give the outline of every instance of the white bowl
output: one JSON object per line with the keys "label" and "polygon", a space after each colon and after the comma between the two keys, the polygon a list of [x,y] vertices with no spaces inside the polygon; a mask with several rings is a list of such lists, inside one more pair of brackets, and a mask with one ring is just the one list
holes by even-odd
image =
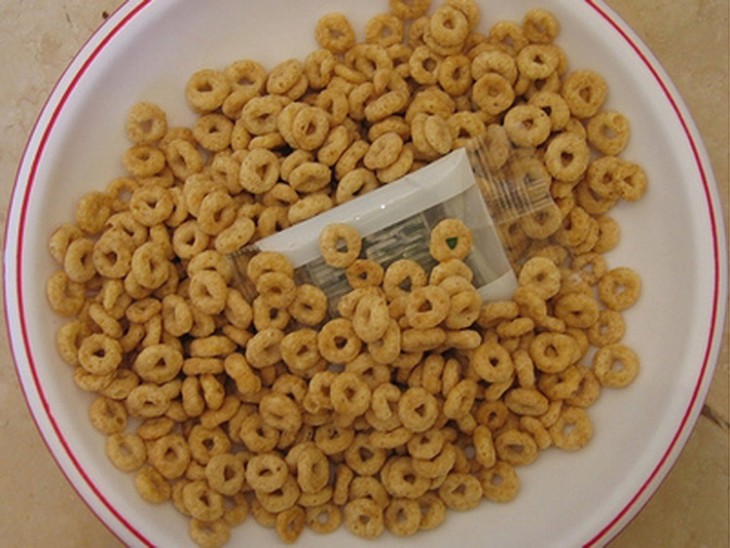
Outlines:
{"label": "white bowl", "polygon": [[[631,388],[606,391],[591,411],[596,434],[587,448],[572,455],[550,449],[534,464],[520,470],[523,487],[517,499],[506,505],[485,504],[468,513],[450,513],[444,527],[403,541],[385,534],[377,543],[387,545],[534,546],[601,545],[609,541],[640,510],[672,466],[693,427],[707,391],[718,354],[726,297],[726,248],[717,193],[707,155],[684,103],[657,60],[618,16],[600,1],[545,0],[542,4],[557,15],[563,27],[559,40],[574,68],[594,68],[604,75],[610,87],[609,105],[629,115],[633,134],[625,156],[639,162],[650,176],[650,191],[641,202],[621,205],[613,211],[624,233],[619,247],[608,255],[610,266],[631,265],[642,277],[645,290],[638,305],[625,315],[628,326],[626,341],[641,354],[642,372]],[[6,316],[17,371],[30,408],[44,440],[70,482],[99,518],[127,545],[189,545],[186,522],[171,506],[151,507],[139,499],[130,476],[117,471],[104,455],[103,440],[86,419],[90,396],[79,391],[55,350],[54,333],[60,323],[45,301],[45,280],[54,267],[47,250],[48,237],[57,225],[73,218],[74,204],[85,191],[100,189],[121,171],[120,157],[127,145],[123,129],[127,108],[140,99],[162,104],[175,124],[184,125],[194,121],[182,94],[188,76],[203,66],[221,67],[236,59],[251,57],[270,67],[289,56],[301,58],[315,47],[313,28],[319,16],[330,11],[344,11],[361,32],[368,17],[387,8],[386,1],[324,0],[270,0],[263,2],[236,0],[131,0],[114,13],[84,46],[55,87],[31,134],[17,177],[7,220],[4,264]],[[503,19],[519,20],[533,1],[483,2],[482,27]],[[250,520],[234,532],[233,543],[255,545],[279,542],[273,533]],[[367,545],[342,530],[325,538],[307,531],[299,540],[302,546]]]}

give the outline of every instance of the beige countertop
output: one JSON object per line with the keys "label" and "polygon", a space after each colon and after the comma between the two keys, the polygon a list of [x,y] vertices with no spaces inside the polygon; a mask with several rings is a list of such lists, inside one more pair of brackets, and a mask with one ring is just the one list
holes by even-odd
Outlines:
{"label": "beige countertop", "polygon": [[[116,546],[120,543],[92,514],[64,478],[43,443],[31,419],[18,384],[3,326],[0,342],[0,491],[3,509],[0,513],[0,544],[4,546]],[[3,144],[0,153],[0,208],[3,224],[17,165],[33,122],[58,76],[76,51],[110,11],[122,3],[118,0],[1,0],[0,5],[0,126]],[[727,226],[729,172],[728,168],[729,131],[728,98],[729,41],[728,0],[607,0],[651,48],[680,90],[698,126],[708,151],[719,187]],[[728,522],[730,512],[728,471],[729,447],[729,377],[728,334],[726,323],[722,353],[703,412],[675,467],[646,507],[612,544],[617,547],[686,547],[690,546],[727,547],[730,541]]]}

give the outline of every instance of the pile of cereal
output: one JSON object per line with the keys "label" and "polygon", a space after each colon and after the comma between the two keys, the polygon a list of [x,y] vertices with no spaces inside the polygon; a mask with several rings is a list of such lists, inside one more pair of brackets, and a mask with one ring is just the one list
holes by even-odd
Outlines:
{"label": "pile of cereal", "polygon": [[[554,42],[560,27],[553,14],[536,7],[520,22],[497,22],[486,35],[476,30],[481,16],[475,0],[448,0],[431,11],[430,0],[390,0],[390,11],[369,20],[361,43],[344,14],[325,14],[315,28],[319,48],[303,60],[289,59],[268,70],[252,59],[241,60],[221,69],[205,68],[190,77],[184,96],[199,115],[193,127],[169,127],[165,112],[154,104],[138,103],[128,113],[127,132],[132,144],[122,158],[127,174],[79,200],[75,222],[61,226],[50,238],[50,252],[62,267],[48,279],[47,294],[53,310],[68,319],[57,334],[57,347],[81,389],[97,394],[90,408],[91,421],[107,438],[107,455],[118,469],[133,473],[140,496],[150,503],[172,502],[189,520],[190,537],[201,546],[223,545],[248,515],[293,543],[306,526],[319,533],[334,531],[342,523],[355,535],[375,539],[385,530],[404,536],[439,526],[448,510],[472,510],[484,500],[504,503],[518,494],[517,470],[551,447],[575,451],[590,441],[593,429],[586,409],[598,399],[602,388],[631,384],[639,369],[637,354],[621,342],[626,328],[621,313],[640,297],[640,279],[629,267],[609,268],[603,255],[619,242],[619,226],[607,213],[621,200],[637,201],[646,191],[646,176],[637,164],[620,158],[630,134],[624,115],[603,108],[608,89],[603,77],[590,70],[570,70],[564,52]],[[337,304],[338,315],[329,317],[327,296],[316,286],[295,282],[292,266],[284,256],[268,252],[253,256],[246,271],[258,294],[249,301],[238,286],[230,252],[404,176],[480,135],[490,144],[537,150],[537,175],[548,177],[556,207],[503,226],[504,244],[514,253],[520,286],[509,301],[481,302],[466,262],[472,236],[459,219],[445,219],[432,230],[429,251],[438,264],[429,272],[406,258],[382,265],[361,257],[361,236],[346,224],[329,225],[319,237],[323,260],[342,271],[352,289]]]}

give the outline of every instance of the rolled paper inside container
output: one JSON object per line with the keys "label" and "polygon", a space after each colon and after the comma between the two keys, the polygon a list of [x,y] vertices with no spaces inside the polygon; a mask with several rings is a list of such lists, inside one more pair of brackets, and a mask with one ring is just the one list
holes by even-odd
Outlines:
{"label": "rolled paper inside container", "polygon": [[[328,296],[331,313],[335,312],[338,298],[350,290],[344,270],[331,267],[321,257],[318,245],[319,235],[326,226],[335,223],[345,223],[357,229],[362,239],[361,257],[373,260],[384,267],[399,259],[410,259],[419,263],[428,272],[437,264],[429,253],[430,233],[437,223],[446,218],[460,218],[473,233],[473,249],[465,261],[474,273],[474,284],[484,301],[510,299],[517,286],[516,276],[500,234],[499,224],[516,222],[520,217],[553,203],[548,191],[547,182],[532,179],[512,169],[508,160],[496,166],[483,140],[475,139],[466,147],[455,150],[430,164],[393,182],[245,247],[231,255],[239,278],[239,285],[247,296],[255,296],[253,285],[245,276],[247,261],[257,253],[264,251],[278,252],[286,256],[295,268],[297,283],[311,283],[321,288]],[[528,158],[524,153],[519,158]]]}

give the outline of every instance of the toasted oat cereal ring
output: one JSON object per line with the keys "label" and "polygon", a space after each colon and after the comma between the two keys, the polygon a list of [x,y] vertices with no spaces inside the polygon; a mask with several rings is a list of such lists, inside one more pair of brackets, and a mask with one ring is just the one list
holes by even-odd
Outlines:
{"label": "toasted oat cereal ring", "polygon": [[389,6],[392,13],[397,17],[404,20],[416,19],[426,14],[431,4],[431,0],[389,0]]}
{"label": "toasted oat cereal ring", "polygon": [[78,358],[79,364],[88,372],[97,375],[103,375],[114,372],[118,368],[122,361],[122,353],[121,346],[118,340],[101,333],[94,333],[83,339],[79,347]]}
{"label": "toasted oat cereal ring", "polygon": [[320,234],[318,242],[320,253],[327,264],[336,268],[346,268],[356,260],[360,253],[362,245],[361,238],[356,228],[342,223],[335,223],[325,227]]}
{"label": "toasted oat cereal ring", "polygon": [[378,473],[381,469],[387,457],[387,453],[385,449],[377,448],[371,445],[368,434],[358,433],[349,447],[345,449],[344,454],[345,461],[348,467],[359,476],[372,476]]}
{"label": "toasted oat cereal ring", "polygon": [[353,141],[350,145],[342,154],[335,165],[335,178],[338,180],[342,180],[347,173],[362,166],[362,161],[370,145],[366,140],[358,139]]}
{"label": "toasted oat cereal ring", "polygon": [[311,329],[305,329],[296,330],[286,334],[282,339],[280,345],[282,358],[292,372],[301,374],[311,370],[321,363],[322,359],[317,347],[317,332]]}
{"label": "toasted oat cereal ring", "polygon": [[423,122],[423,136],[428,150],[432,150],[439,154],[446,154],[451,150],[453,143],[453,138],[450,127],[446,119],[439,115],[427,115]]}
{"label": "toasted oat cereal ring", "polygon": [[624,320],[619,312],[611,309],[604,309],[600,311],[598,319],[587,331],[587,335],[590,342],[593,346],[600,347],[617,343],[622,339],[626,329]]}
{"label": "toasted oat cereal ring", "polygon": [[159,344],[144,348],[137,356],[134,361],[133,367],[135,371],[144,381],[153,382],[160,384],[167,382],[175,378],[182,368],[183,360],[183,356],[181,352],[172,346],[167,344]]}
{"label": "toasted oat cereal ring", "polygon": [[206,314],[217,314],[221,312],[225,309],[228,295],[228,288],[224,278],[218,272],[209,270],[202,270],[197,272],[190,278],[189,293],[191,303],[194,309]]}
{"label": "toasted oat cereal ring", "polygon": [[326,294],[319,288],[310,284],[302,284],[297,287],[294,300],[287,310],[296,321],[308,326],[314,326],[319,324],[326,318],[328,307],[328,300]]}
{"label": "toasted oat cereal ring", "polygon": [[232,353],[236,350],[236,344],[227,337],[223,335],[211,335],[198,337],[191,341],[188,347],[188,353],[190,357],[210,358],[226,356]]}
{"label": "toasted oat cereal ring", "polygon": [[128,173],[135,177],[148,177],[158,174],[165,166],[165,155],[158,148],[148,145],[134,145],[126,150],[122,159],[123,164]]}
{"label": "toasted oat cereal ring", "polygon": [[282,432],[297,432],[301,426],[302,422],[301,410],[296,402],[291,398],[284,394],[271,392],[261,397],[259,405],[259,413],[266,424]]}
{"label": "toasted oat cereal ring", "polygon": [[123,403],[104,396],[99,396],[93,401],[88,410],[90,421],[96,429],[105,434],[109,435],[124,431],[127,424],[127,412]]}
{"label": "toasted oat cereal ring", "polygon": [[396,161],[387,167],[379,169],[376,172],[377,178],[381,183],[386,184],[399,179],[412,170],[414,163],[414,151],[411,144],[406,144],[402,149]]}
{"label": "toasted oat cereal ring", "polygon": [[321,534],[330,533],[336,530],[339,526],[342,519],[342,515],[339,507],[331,501],[319,506],[309,507],[305,509],[307,526],[316,532]]}
{"label": "toasted oat cereal ring", "polygon": [[291,544],[295,543],[304,529],[306,521],[306,514],[304,509],[300,506],[296,505],[282,511],[276,515],[276,523],[275,528],[278,536],[284,543]]}
{"label": "toasted oat cereal ring", "polygon": [[474,351],[471,357],[470,366],[479,377],[484,380],[491,383],[497,383],[506,381],[511,378],[514,372],[514,364],[509,352],[500,344],[495,341],[486,341]]}
{"label": "toasted oat cereal ring", "polygon": [[624,150],[627,144],[630,135],[628,118],[621,113],[614,111],[604,111],[598,113],[590,118],[586,126],[587,138],[588,142],[599,151],[606,155],[616,156]]}
{"label": "toasted oat cereal ring", "polygon": [[495,73],[487,73],[477,80],[472,89],[472,97],[477,106],[488,115],[497,115],[507,110],[512,104],[515,98],[515,93],[510,83],[503,77]]}
{"label": "toasted oat cereal ring", "polygon": [[639,370],[639,359],[636,353],[627,346],[619,343],[615,343],[599,348],[593,359],[593,372],[598,379],[602,386],[614,388],[624,387],[631,383],[637,377]]}
{"label": "toasted oat cereal ring", "polygon": [[132,389],[128,395],[126,401],[128,410],[131,416],[142,418],[152,418],[161,416],[166,412],[170,405],[171,397],[165,393],[162,387],[155,384],[147,383],[143,383]]}
{"label": "toasted oat cereal ring", "polygon": [[291,136],[298,148],[310,151],[317,149],[325,142],[330,130],[330,121],[326,111],[324,109],[314,106],[306,106],[297,111],[292,122],[291,132]]}
{"label": "toasted oat cereal ring", "polygon": [[256,492],[256,498],[261,504],[263,508],[272,513],[277,514],[294,506],[301,493],[297,483],[293,476],[289,475],[287,479],[282,487],[270,493]]}
{"label": "toasted oat cereal ring", "polygon": [[256,283],[256,290],[264,301],[269,305],[276,308],[286,308],[293,302],[296,295],[296,287],[292,278],[283,272],[266,272],[258,276]]}
{"label": "toasted oat cereal ring", "polygon": [[645,171],[637,164],[633,162],[627,162],[623,165],[621,177],[619,184],[619,190],[621,198],[628,201],[636,201],[642,198],[646,192],[648,183]]}
{"label": "toasted oat cereal ring", "polygon": [[404,25],[402,20],[391,14],[383,13],[375,16],[368,20],[365,26],[365,41],[369,43],[375,43],[387,48],[395,44],[401,43],[404,37]]}
{"label": "toasted oat cereal ring", "polygon": [[520,270],[519,277],[519,283],[523,286],[528,286],[535,291],[537,295],[543,299],[548,299],[556,295],[560,289],[561,279],[560,271],[554,262],[545,257],[533,257],[526,262]]}
{"label": "toasted oat cereal ring", "polygon": [[156,469],[151,466],[145,466],[136,473],[134,481],[135,487],[141,498],[147,502],[154,504],[160,504],[169,500],[171,495],[171,488],[170,484]]}
{"label": "toasted oat cereal ring", "polygon": [[398,158],[403,147],[403,140],[399,135],[393,132],[389,132],[382,135],[372,142],[368,150],[363,159],[364,164],[366,168],[373,170],[384,168],[393,164]]}
{"label": "toasted oat cereal ring", "polygon": [[407,442],[407,449],[409,454],[416,459],[425,460],[431,460],[440,454],[446,441],[443,431],[439,429],[432,429],[416,434]]}
{"label": "toasted oat cereal ring", "polygon": [[506,393],[504,400],[509,410],[519,415],[536,416],[540,416],[547,412],[549,403],[546,397],[537,390],[529,388],[513,388]]}
{"label": "toasted oat cereal ring", "polygon": [[577,388],[570,397],[566,398],[565,402],[570,405],[583,408],[589,407],[599,399],[601,392],[602,386],[593,370],[583,365],[579,364],[575,366],[581,377],[580,383]]}
{"label": "toasted oat cereal ring", "polygon": [[266,80],[266,93],[282,95],[287,94],[299,81],[303,73],[303,67],[301,62],[297,59],[292,58],[283,61],[274,66],[269,73]]}
{"label": "toasted oat cereal ring", "polygon": [[327,486],[330,474],[329,461],[326,455],[315,445],[309,444],[298,454],[296,466],[297,481],[303,493],[313,494],[321,492]]}
{"label": "toasted oat cereal ring", "polygon": [[70,365],[78,365],[78,350],[83,340],[91,334],[89,326],[84,322],[80,320],[74,320],[63,324],[58,330],[56,336],[56,347],[63,360]]}
{"label": "toasted oat cereal ring", "polygon": [[494,326],[503,320],[510,320],[516,318],[519,313],[519,306],[513,301],[492,301],[483,304],[480,311],[480,315],[477,321],[478,325],[485,329]]}
{"label": "toasted oat cereal ring", "polygon": [[477,462],[484,468],[490,468],[496,464],[496,451],[491,430],[486,425],[478,424],[472,433],[472,441],[474,448],[474,456]]}
{"label": "toasted oat cereal ring", "polygon": [[440,262],[444,262],[453,259],[457,259],[462,260],[470,253],[472,245],[472,234],[468,227],[460,219],[448,218],[439,222],[432,230],[429,245],[429,252],[433,258]]}
{"label": "toasted oat cereal ring", "polygon": [[530,342],[529,349],[529,353],[536,367],[541,371],[548,373],[557,373],[563,371],[574,362],[577,352],[577,344],[574,338],[569,335],[561,333],[544,332],[539,334]]}
{"label": "toasted oat cereal ring", "polygon": [[330,184],[332,175],[330,168],[324,164],[317,162],[304,162],[292,170],[289,176],[289,183],[294,190],[300,193],[313,193],[322,191]]}
{"label": "toasted oat cereal ring", "polygon": [[387,431],[373,431],[370,435],[370,442],[375,447],[386,449],[386,450],[393,449],[404,446],[413,435],[411,431],[401,425],[393,430]]}
{"label": "toasted oat cereal ring", "polygon": [[330,388],[330,395],[333,408],[336,412],[350,416],[355,416],[363,414],[370,407],[371,393],[370,388],[365,381],[353,372],[346,371],[337,375]]}
{"label": "toasted oat cereal ring", "polygon": [[483,491],[481,483],[475,476],[465,473],[450,473],[445,478],[438,491],[439,495],[449,509],[461,511],[466,511],[477,507],[481,501]]}
{"label": "toasted oat cereal ring", "polygon": [[266,71],[262,65],[254,60],[247,59],[243,59],[232,62],[223,71],[229,82],[233,91],[241,93],[246,99],[250,99],[259,94],[264,90],[267,76]]}
{"label": "toasted oat cereal ring", "polygon": [[585,173],[588,166],[590,154],[589,148],[585,140],[575,134],[568,132],[564,132],[553,138],[548,145],[545,154],[545,165],[552,176],[559,180],[567,182],[574,182],[579,180],[581,176]]}
{"label": "toasted oat cereal ring", "polygon": [[559,58],[556,52],[552,47],[542,44],[530,44],[521,49],[517,56],[516,61],[520,74],[532,80],[538,80],[547,78],[556,71],[559,63]]}
{"label": "toasted oat cereal ring", "polygon": [[49,303],[54,312],[62,316],[69,317],[75,316],[83,307],[86,300],[86,292],[82,283],[71,281],[65,271],[59,270],[47,279],[46,284],[46,295]]}
{"label": "toasted oat cereal ring", "polygon": [[165,222],[169,218],[173,211],[174,205],[172,197],[168,189],[158,186],[143,186],[136,189],[132,194],[129,205],[129,209],[134,220],[146,227],[150,227]]}
{"label": "toasted oat cereal ring", "polygon": [[[274,134],[278,127],[278,119],[282,112],[285,105],[281,98],[273,95],[266,95],[258,97],[254,97],[247,102],[242,108],[239,120],[242,126],[247,132],[253,136],[261,136]],[[248,148],[251,149],[251,142],[248,142]]]}
{"label": "toasted oat cereal ring", "polygon": [[546,113],[536,106],[528,104],[522,104],[513,107],[506,113],[503,123],[508,136],[514,145],[521,147],[536,147],[546,141],[550,134],[551,130],[551,126],[550,119]]}
{"label": "toasted oat cereal ring", "polygon": [[167,121],[165,112],[155,104],[147,102],[140,102],[133,105],[127,114],[126,123],[126,130],[127,136],[132,143],[139,144],[151,144],[157,142],[164,136],[167,131]]}
{"label": "toasted oat cereal ring", "polygon": [[532,8],[525,13],[522,22],[522,28],[527,39],[532,43],[547,44],[552,43],[558,35],[560,31],[560,25],[558,19],[548,10],[541,8]]}
{"label": "toasted oat cereal ring", "polygon": [[601,302],[611,309],[618,311],[622,311],[634,305],[639,299],[641,292],[641,280],[637,273],[626,267],[619,267],[608,271],[598,282],[598,292]]}
{"label": "toasted oat cereal ring", "polygon": [[193,134],[196,140],[204,149],[215,152],[222,151],[229,147],[234,123],[227,117],[221,114],[211,113],[199,117],[196,121],[193,127]]}
{"label": "toasted oat cereal ring", "polygon": [[348,362],[355,358],[359,353],[362,345],[362,341],[357,335],[354,329],[351,321],[345,318],[335,318],[324,324],[318,334],[317,340],[319,352],[325,359],[331,363],[338,363],[343,364]]}
{"label": "toasted oat cereal ring", "polygon": [[366,259],[356,259],[353,263],[348,266],[346,270],[346,274],[348,282],[353,289],[369,287],[378,287],[382,283],[384,275],[384,269],[380,264],[372,260]]}
{"label": "toasted oat cereal ring", "polygon": [[363,342],[368,343],[374,342],[380,340],[388,329],[390,318],[389,310],[385,298],[381,295],[374,294],[372,295],[365,295],[359,299],[352,317],[352,326],[356,334]]}
{"label": "toasted oat cereal ring", "polygon": [[439,412],[439,406],[435,397],[422,388],[416,387],[411,387],[406,390],[398,401],[398,416],[404,426],[413,432],[423,432],[432,427],[436,420]]}
{"label": "toasted oat cereal ring", "polygon": [[514,469],[509,463],[500,460],[499,459],[493,467],[481,470],[477,475],[482,486],[484,497],[494,502],[507,502],[515,498],[520,487],[520,481]]}
{"label": "toasted oat cereal ring", "polygon": [[119,469],[125,472],[131,472],[139,469],[143,466],[147,459],[147,451],[144,441],[139,435],[128,432],[118,432],[112,434],[107,437],[105,448],[105,452],[112,463]]}
{"label": "toasted oat cereal ring", "polygon": [[564,97],[573,116],[583,119],[596,115],[605,102],[608,91],[608,87],[602,76],[591,70],[576,70],[568,75],[563,82],[561,94]]}
{"label": "toasted oat cereal ring", "polygon": [[204,479],[201,479],[188,482],[182,489],[183,505],[193,518],[198,519],[204,522],[213,522],[221,518],[224,513],[224,499],[222,495],[211,488]]}
{"label": "toasted oat cereal ring", "polygon": [[540,375],[536,387],[551,400],[564,400],[574,395],[579,388],[582,376],[580,370],[575,366],[570,366],[564,370],[557,373]]}
{"label": "toasted oat cereal ring", "polygon": [[567,125],[570,118],[570,112],[566,102],[558,93],[547,91],[540,91],[530,96],[527,104],[540,108],[549,118],[551,131],[558,131],[564,129]]}
{"label": "toasted oat cereal ring", "polygon": [[391,319],[387,330],[381,339],[372,343],[368,343],[367,347],[369,355],[378,363],[383,364],[390,364],[400,356],[402,348],[401,341],[401,330],[396,321]]}
{"label": "toasted oat cereal ring", "polygon": [[[327,166],[334,166],[350,145],[353,137],[347,127],[343,125],[335,125],[329,132],[324,142],[317,152],[317,160],[321,163]],[[346,113],[349,107],[346,103],[342,108]],[[331,125],[337,124],[336,120],[331,120]],[[332,117],[336,115],[328,113]],[[344,93],[341,98],[344,100]]]}
{"label": "toasted oat cereal ring", "polygon": [[401,332],[401,347],[402,351],[410,353],[417,352],[424,352],[436,349],[442,345],[446,339],[446,334],[445,330],[439,327],[434,328],[418,329],[413,328],[405,329]]}
{"label": "toasted oat cereal ring", "polygon": [[268,251],[262,251],[253,256],[246,265],[246,273],[249,279],[255,284],[261,275],[268,272],[281,272],[292,278],[294,274],[294,269],[289,259],[284,255],[280,253]]}
{"label": "toasted oat cereal ring", "polygon": [[239,436],[247,448],[251,451],[259,453],[263,453],[271,451],[277,446],[279,439],[280,432],[266,424],[258,413],[252,413],[244,418],[240,425]]}
{"label": "toasted oat cereal ring", "polygon": [[91,280],[96,273],[93,260],[94,241],[89,238],[83,237],[74,240],[69,244],[63,260],[63,268],[69,280],[79,283],[85,283]]}
{"label": "toasted oat cereal ring", "polygon": [[555,446],[566,451],[576,451],[585,447],[592,437],[593,429],[590,417],[584,409],[572,406],[564,406],[556,422],[548,428],[550,435]]}
{"label": "toasted oat cereal ring", "polygon": [[445,319],[449,311],[450,300],[447,292],[440,287],[431,285],[414,289],[407,297],[408,301],[406,307],[406,317],[409,324],[414,328],[421,329],[436,327]]}
{"label": "toasted oat cereal ring", "polygon": [[262,194],[270,190],[277,182],[279,175],[279,163],[278,159],[271,151],[261,148],[257,148],[248,153],[241,163],[241,167],[239,177],[239,181],[243,189],[255,194]]}
{"label": "toasted oat cereal ring", "polygon": [[99,234],[105,227],[108,219],[112,213],[112,205],[111,198],[107,193],[92,191],[83,195],[77,204],[75,212],[76,223],[79,228],[90,234]]}
{"label": "toasted oat cereal ring", "polygon": [[[462,291],[458,291],[451,295],[449,306],[449,310],[444,322],[444,326],[450,330],[459,330],[469,328],[479,318],[481,311],[482,299],[476,290],[470,287]],[[441,287],[444,287],[443,282]]]}
{"label": "toasted oat cereal ring", "polygon": [[384,521],[386,529],[396,536],[405,537],[414,535],[419,530],[422,519],[421,507],[415,499],[400,498],[391,499],[385,510],[384,517]]}
{"label": "toasted oat cereal ring", "polygon": [[228,518],[226,513],[225,519],[219,519],[212,521],[206,521],[195,518],[190,518],[188,526],[188,532],[190,537],[197,546],[204,547],[217,547],[225,545],[230,539],[230,532],[231,524],[228,523]]}
{"label": "toasted oat cereal ring", "polygon": [[597,322],[599,315],[599,303],[590,295],[579,292],[575,292],[559,297],[554,304],[555,310],[555,315],[560,319],[564,321],[566,325],[570,327],[589,328]]}
{"label": "toasted oat cereal ring", "polygon": [[214,69],[203,69],[194,73],[188,80],[185,90],[185,95],[192,108],[198,112],[210,112],[215,110],[221,106],[230,92],[230,84],[228,80],[222,72]]}
{"label": "toasted oat cereal ring", "polygon": [[335,191],[335,201],[338,205],[368,192],[378,187],[378,181],[375,175],[369,170],[362,168],[358,168],[350,171],[337,183],[337,187]]}
{"label": "toasted oat cereal ring", "polygon": [[350,446],[356,434],[352,428],[340,426],[333,423],[327,423],[317,427],[314,436],[314,441],[317,447],[326,455],[333,455],[342,452]]}
{"label": "toasted oat cereal ring", "polygon": [[344,506],[344,522],[347,529],[353,534],[361,538],[372,539],[379,537],[384,532],[384,526],[383,509],[375,502],[369,498],[360,498],[351,500]]}
{"label": "toasted oat cereal ring", "polygon": [[63,264],[65,255],[71,242],[84,236],[84,232],[75,224],[67,223],[61,225],[54,231],[49,240],[48,244],[49,252],[59,264]]}
{"label": "toasted oat cereal ring", "polygon": [[439,526],[445,521],[446,515],[446,507],[444,503],[436,493],[429,492],[415,499],[419,506],[421,514],[421,518],[419,530],[431,530]]}
{"label": "toasted oat cereal ring", "polygon": [[315,28],[315,39],[320,46],[335,53],[343,53],[355,45],[355,33],[349,21],[346,16],[340,13],[329,13],[320,18],[317,22]]}
{"label": "toasted oat cereal ring", "polygon": [[387,461],[381,472],[381,480],[385,488],[390,495],[397,498],[403,497],[404,498],[415,499],[423,495],[429,490],[430,484],[429,478],[419,473],[415,466],[416,460],[406,456],[396,456]]}
{"label": "toasted oat cereal ring", "polygon": [[281,358],[280,343],[283,338],[284,334],[280,329],[272,328],[266,328],[257,332],[249,341],[246,347],[245,357],[253,368],[261,369],[276,364]]}
{"label": "toasted oat cereal ring", "polygon": [[201,203],[197,218],[200,229],[212,236],[216,236],[232,225],[237,217],[237,208],[234,200],[227,191],[221,190],[217,190],[205,196]]}
{"label": "toasted oat cereal ring", "polygon": [[131,269],[137,282],[145,288],[154,290],[163,285],[168,278],[170,273],[168,266],[168,261],[160,245],[151,241],[144,244],[135,250],[131,260]]}
{"label": "toasted oat cereal ring", "polygon": [[473,380],[467,379],[463,379],[449,391],[443,405],[443,415],[451,419],[458,419],[463,417],[470,412],[474,404],[477,393],[477,385]]}
{"label": "toasted oat cereal ring", "polygon": [[183,436],[179,434],[167,434],[153,441],[148,448],[148,462],[165,478],[169,480],[181,477],[187,469],[191,459],[190,452],[187,442]]}
{"label": "toasted oat cereal ring", "polygon": [[258,492],[269,493],[273,492],[282,487],[289,477],[289,469],[285,460],[275,453],[268,453],[266,454],[259,454],[252,456],[246,465],[245,470],[245,478],[248,485]]}
{"label": "toasted oat cereal ring", "polygon": [[325,91],[332,78],[336,59],[332,51],[328,49],[318,49],[308,54],[303,63],[303,71],[312,89]]}
{"label": "toasted oat cereal ring", "polygon": [[620,194],[620,183],[625,162],[616,156],[603,156],[592,162],[589,166],[586,175],[586,183],[592,194],[604,199],[606,203],[613,204]]}
{"label": "toasted oat cereal ring", "polygon": [[414,49],[408,61],[410,76],[418,83],[422,85],[435,85],[438,81],[439,68],[443,58],[424,45]]}

